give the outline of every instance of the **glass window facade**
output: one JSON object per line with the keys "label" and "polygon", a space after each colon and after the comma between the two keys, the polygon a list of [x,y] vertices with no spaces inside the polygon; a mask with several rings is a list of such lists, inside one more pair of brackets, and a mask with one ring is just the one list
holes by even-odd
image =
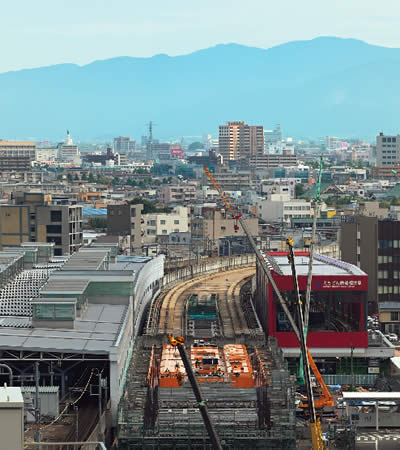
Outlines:
{"label": "glass window facade", "polygon": [[33,318],[37,320],[74,320],[75,316],[75,304],[71,303],[65,303],[61,304],[55,303],[54,304],[50,303],[51,304],[35,304],[33,312]]}

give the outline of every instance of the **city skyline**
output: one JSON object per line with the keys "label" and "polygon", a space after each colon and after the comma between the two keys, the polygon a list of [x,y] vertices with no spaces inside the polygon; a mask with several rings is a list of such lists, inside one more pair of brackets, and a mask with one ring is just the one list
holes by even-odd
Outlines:
{"label": "city skyline", "polygon": [[149,5],[121,0],[111,3],[103,0],[97,1],[95,9],[89,2],[84,4],[75,0],[55,3],[45,0],[34,4],[25,0],[17,4],[7,3],[2,7],[3,26],[0,32],[0,39],[7,44],[3,49],[0,72],[64,63],[87,64],[95,60],[121,56],[149,57],[163,52],[171,56],[186,54],[222,43],[233,42],[265,49],[295,40],[308,40],[320,36],[333,36],[359,39],[371,44],[392,47],[400,47],[400,33],[396,25],[399,20],[397,15],[398,3],[393,0],[385,2],[385,8],[376,15],[376,2],[355,0],[350,3],[343,0],[330,4],[323,4],[315,0],[309,0],[300,4],[291,0],[286,0],[277,5],[255,0],[244,4],[235,0],[228,2],[224,0],[217,3],[208,0],[194,4],[177,0],[173,0],[166,5],[157,0]]}

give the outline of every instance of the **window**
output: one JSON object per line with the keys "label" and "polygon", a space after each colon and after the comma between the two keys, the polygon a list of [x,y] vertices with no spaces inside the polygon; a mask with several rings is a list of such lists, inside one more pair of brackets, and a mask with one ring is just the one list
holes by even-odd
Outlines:
{"label": "window", "polygon": [[162,234],[167,234],[167,230],[165,229],[163,229],[162,232]]}
{"label": "window", "polygon": [[61,234],[62,232],[62,226],[60,225],[48,225],[47,224],[46,229],[47,234]]}
{"label": "window", "polygon": [[179,224],[179,220],[174,220],[174,223],[175,225]]}
{"label": "window", "polygon": [[60,211],[54,211],[54,210],[50,212],[50,218],[51,222],[61,222],[62,220],[62,212]]}
{"label": "window", "polygon": [[393,286],[393,293],[395,294],[399,294],[399,286]]}
{"label": "window", "polygon": [[122,210],[118,210],[117,213],[120,217],[122,214]]}
{"label": "window", "polygon": [[395,270],[393,272],[393,278],[395,279],[399,279],[399,271]]}
{"label": "window", "polygon": [[383,277],[383,271],[378,271],[378,279],[382,279]]}
{"label": "window", "polygon": [[379,285],[378,288],[378,294],[383,294],[383,286]]}
{"label": "window", "polygon": [[394,240],[393,243],[393,248],[399,248],[399,240]]}
{"label": "window", "polygon": [[393,312],[393,310],[390,314],[390,320],[393,321],[398,321],[399,319],[399,312]]}
{"label": "window", "polygon": [[67,319],[70,320],[74,319],[74,304],[70,303],[65,304],[38,304],[34,305],[34,319],[51,320],[63,320]]}
{"label": "window", "polygon": [[112,210],[110,210],[109,213],[110,216],[114,216],[114,211]]}
{"label": "window", "polygon": [[136,217],[136,210],[133,206],[133,208],[131,208],[131,217]]}
{"label": "window", "polygon": [[165,226],[166,222],[166,221],[162,219],[161,221],[160,219],[160,224],[163,225],[164,224]]}
{"label": "window", "polygon": [[378,264],[382,264],[383,262],[383,256],[378,256]]}

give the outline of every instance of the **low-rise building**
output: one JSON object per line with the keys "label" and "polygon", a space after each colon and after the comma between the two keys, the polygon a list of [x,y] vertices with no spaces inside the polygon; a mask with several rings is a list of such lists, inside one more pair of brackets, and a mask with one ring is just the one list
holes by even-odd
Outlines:
{"label": "low-rise building", "polygon": [[288,194],[271,194],[269,198],[258,203],[258,213],[259,217],[268,222],[280,222],[289,224],[293,218],[310,218],[312,214],[311,202],[301,199],[295,199],[291,200]]}
{"label": "low-rise building", "polygon": [[4,205],[0,206],[0,246],[12,247],[21,245],[24,242],[43,242],[54,243],[54,255],[58,256],[75,253],[82,245],[83,240],[82,225],[82,207],[77,205],[64,204],[60,205],[53,204],[51,196],[40,193],[24,193],[22,200],[18,200],[18,204],[12,205]]}
{"label": "low-rise building", "polygon": [[189,230],[189,212],[188,207],[178,206],[170,213],[163,213],[147,214],[143,216],[144,221],[143,226],[144,235],[143,239],[145,243],[151,243],[156,242],[159,236],[167,236],[173,233],[187,233]]}
{"label": "low-rise building", "polygon": [[113,235],[130,236],[131,250],[132,254],[142,254],[142,216],[143,204],[132,204],[125,202],[111,203],[107,205],[107,224],[108,234]]}
{"label": "low-rise building", "polygon": [[[194,247],[198,247],[209,252],[211,252],[217,249],[218,239],[230,236],[245,236],[243,230],[236,220],[231,218],[230,213],[225,210],[214,207],[202,206],[204,207],[194,207],[192,212],[191,225],[192,243]],[[258,218],[254,217],[244,217],[249,231],[254,236],[258,236]]]}
{"label": "low-rise building", "polygon": [[159,202],[163,204],[168,205],[175,203],[183,204],[191,204],[196,199],[196,195],[197,189],[195,185],[189,184],[183,184],[179,185],[165,185],[161,187],[157,194],[157,198]]}

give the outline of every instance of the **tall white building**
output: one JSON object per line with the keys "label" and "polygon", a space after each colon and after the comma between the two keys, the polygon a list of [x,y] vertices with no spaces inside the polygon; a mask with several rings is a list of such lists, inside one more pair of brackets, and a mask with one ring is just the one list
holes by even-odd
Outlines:
{"label": "tall white building", "polygon": [[400,135],[394,136],[388,136],[381,133],[376,137],[376,166],[394,166],[400,162]]}
{"label": "tall white building", "polygon": [[114,137],[114,142],[113,146],[114,148],[114,152],[122,154],[127,154],[127,153],[135,151],[136,147],[136,141],[130,139],[132,138],[128,136],[120,136],[115,138]]}
{"label": "tall white building", "polygon": [[58,158],[60,161],[70,163],[76,165],[80,165],[82,161],[80,152],[78,146],[74,144],[72,140],[70,135],[69,130],[67,130],[66,141],[58,145]]}

